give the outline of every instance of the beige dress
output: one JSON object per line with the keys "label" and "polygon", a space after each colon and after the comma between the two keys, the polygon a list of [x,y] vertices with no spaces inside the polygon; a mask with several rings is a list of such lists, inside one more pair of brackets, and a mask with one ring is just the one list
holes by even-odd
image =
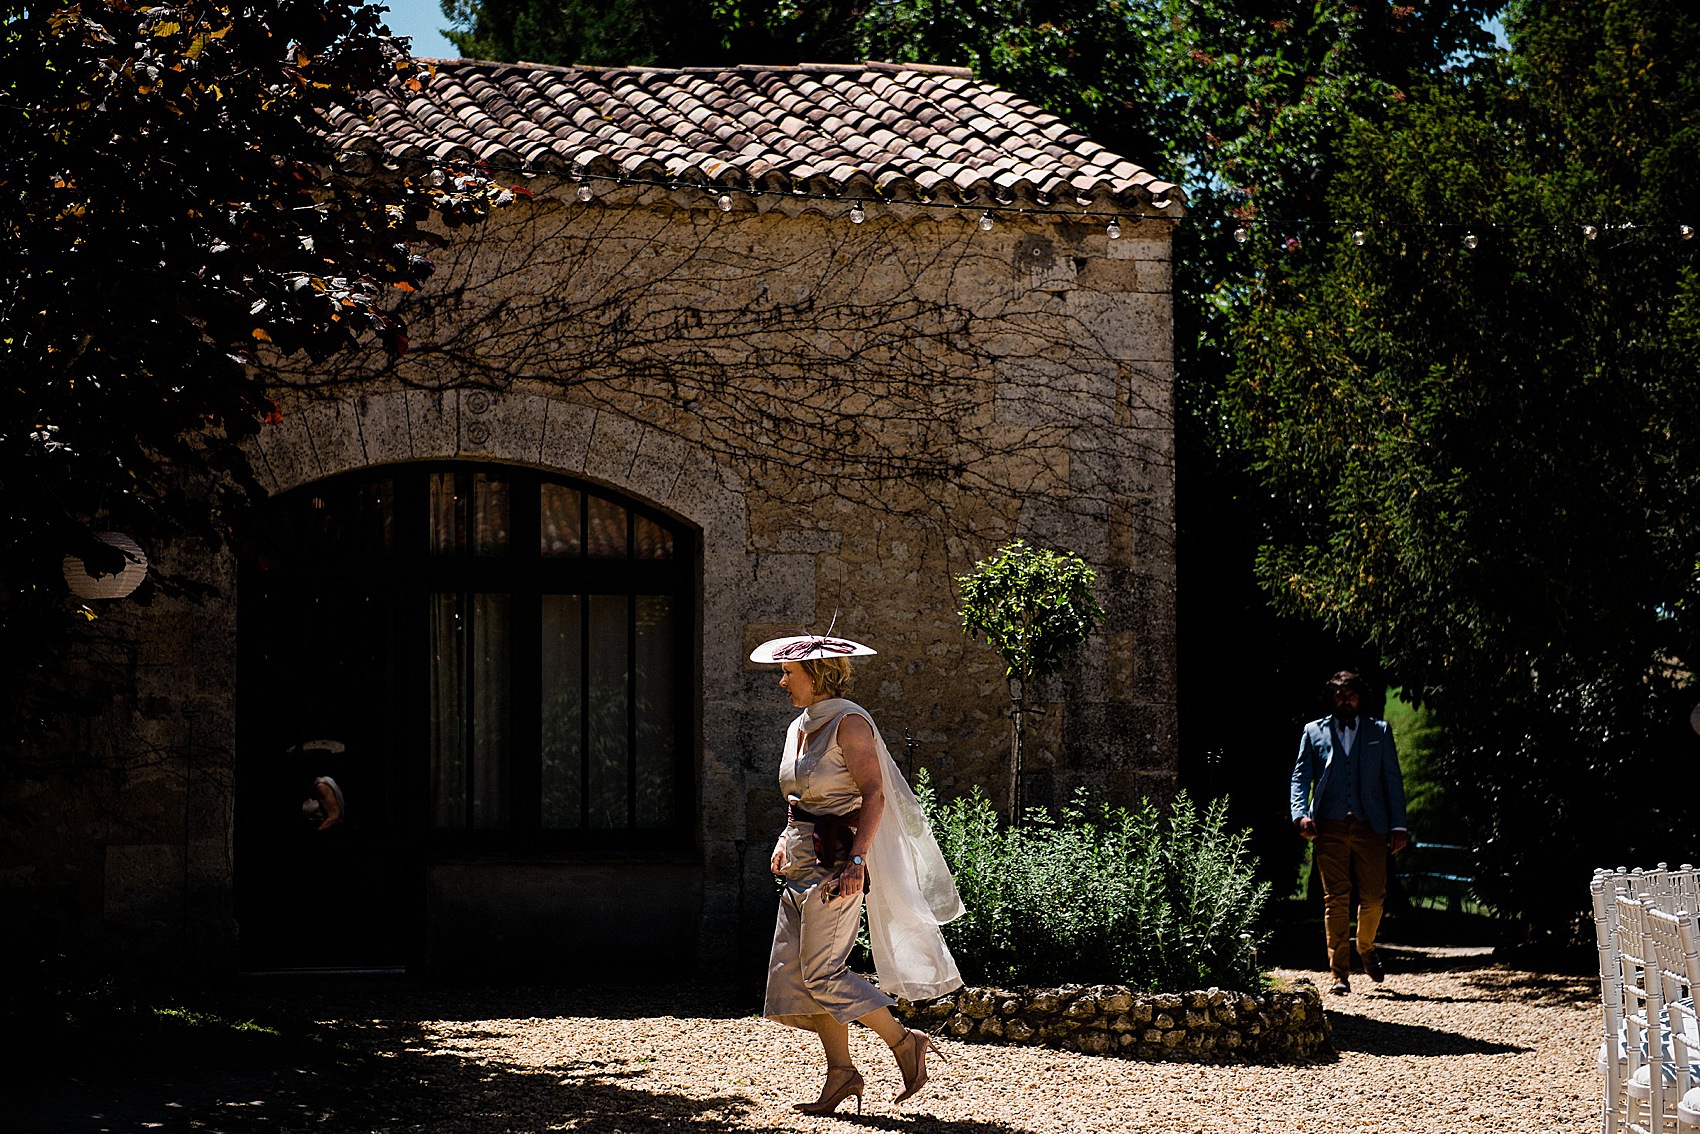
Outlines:
{"label": "beige dress", "polygon": [[[827,904],[817,888],[831,871],[819,862],[813,843],[813,823],[789,822],[780,839],[787,859],[770,961],[764,1015],[784,1023],[801,1025],[804,1017],[826,1014],[846,1024],[895,1001],[848,967],[848,957],[856,939],[864,904],[863,895]],[[805,745],[789,744],[778,775],[784,796],[808,813],[841,816],[861,806],[861,793],[848,768],[836,736],[842,717],[819,729]]]}

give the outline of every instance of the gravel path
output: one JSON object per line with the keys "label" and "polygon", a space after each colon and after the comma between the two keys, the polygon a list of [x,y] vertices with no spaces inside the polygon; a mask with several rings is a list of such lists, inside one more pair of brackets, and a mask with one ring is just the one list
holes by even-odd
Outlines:
{"label": "gravel path", "polygon": [[[1585,979],[1511,971],[1477,958],[1430,955],[1392,958],[1385,986],[1355,980],[1351,997],[1327,998],[1339,1059],[1304,1067],[1156,1064],[1038,1049],[948,1043],[927,1090],[900,1108],[890,1103],[900,1080],[879,1040],[858,1028],[854,1052],[869,1081],[865,1112],[856,1118],[853,1101],[836,1119],[794,1114],[789,1103],[813,1096],[821,1074],[812,1038],[733,1010],[725,996],[712,990],[477,990],[320,984],[290,994],[350,1056],[332,1067],[280,1067],[204,1080],[190,1073],[107,1099],[90,1083],[84,1097],[58,1099],[57,1113],[33,1108],[16,1130],[118,1130],[153,1129],[366,1131],[495,1134],[565,1131],[614,1132],[873,1129],[968,1134],[1087,1132],[1414,1132],[1592,1131],[1595,1127],[1595,986]],[[1322,974],[1283,972],[1287,979],[1322,979]]]}

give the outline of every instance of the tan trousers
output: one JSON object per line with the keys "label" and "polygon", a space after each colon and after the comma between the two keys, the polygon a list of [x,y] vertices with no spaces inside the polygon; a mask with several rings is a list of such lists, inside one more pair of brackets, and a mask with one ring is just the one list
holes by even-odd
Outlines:
{"label": "tan trousers", "polygon": [[770,960],[764,1015],[792,1026],[809,1028],[813,1017],[824,1014],[845,1025],[895,1001],[847,966],[856,939],[864,907],[864,896],[827,904],[819,887],[831,872],[814,857],[811,826],[790,824],[784,834],[787,863],[784,886],[780,896]]}
{"label": "tan trousers", "polygon": [[1313,847],[1323,886],[1326,936],[1332,974],[1338,978],[1346,978],[1350,971],[1349,925],[1352,913],[1350,903],[1354,875],[1358,887],[1357,932],[1358,953],[1367,961],[1374,949],[1386,891],[1387,835],[1377,833],[1369,824],[1354,818],[1342,820],[1317,820],[1318,833]]}

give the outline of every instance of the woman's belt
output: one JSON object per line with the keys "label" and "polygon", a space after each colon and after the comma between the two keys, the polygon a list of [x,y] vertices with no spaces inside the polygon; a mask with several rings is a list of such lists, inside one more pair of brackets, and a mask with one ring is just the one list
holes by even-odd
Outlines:
{"label": "woman's belt", "polygon": [[849,857],[855,832],[861,817],[861,808],[839,815],[816,815],[805,810],[793,801],[788,801],[788,821],[792,823],[810,823],[813,827],[813,838],[817,859],[823,866],[832,867],[840,856]]}

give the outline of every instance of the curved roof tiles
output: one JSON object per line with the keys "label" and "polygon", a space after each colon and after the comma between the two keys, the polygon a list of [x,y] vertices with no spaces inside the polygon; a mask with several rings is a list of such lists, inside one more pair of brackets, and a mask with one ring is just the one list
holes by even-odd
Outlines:
{"label": "curved roof tiles", "polygon": [[394,86],[373,93],[370,119],[343,109],[332,117],[333,132],[350,149],[382,152],[394,159],[479,160],[503,170],[565,176],[702,184],[756,192],[840,196],[878,196],[893,200],[1067,209],[1074,206],[1139,212],[1185,200],[1179,188],[1098,145],[1051,114],[958,68],[871,62],[857,65],[741,66],[685,69],[564,67],[457,60],[437,62],[420,92]]}

